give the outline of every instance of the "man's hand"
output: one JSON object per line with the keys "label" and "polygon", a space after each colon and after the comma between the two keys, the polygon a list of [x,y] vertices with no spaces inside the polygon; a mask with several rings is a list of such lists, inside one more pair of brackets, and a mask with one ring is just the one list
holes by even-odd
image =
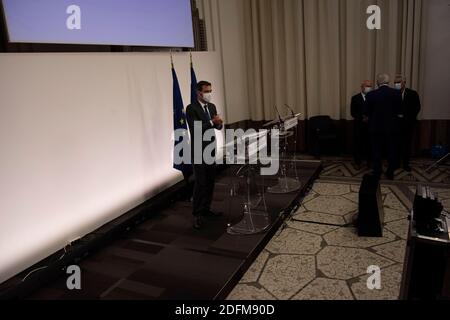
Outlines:
{"label": "man's hand", "polygon": [[213,125],[219,126],[223,125],[223,121],[217,114],[212,120],[212,122],[215,124]]}

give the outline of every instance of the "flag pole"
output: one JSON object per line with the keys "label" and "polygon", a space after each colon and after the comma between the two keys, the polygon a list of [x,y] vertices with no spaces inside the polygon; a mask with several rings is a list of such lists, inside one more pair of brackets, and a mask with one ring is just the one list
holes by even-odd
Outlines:
{"label": "flag pole", "polygon": [[193,66],[192,51],[190,48],[190,61],[191,69]]}
{"label": "flag pole", "polygon": [[171,67],[174,68],[174,63],[173,59],[172,50],[170,50],[170,55],[171,63]]}

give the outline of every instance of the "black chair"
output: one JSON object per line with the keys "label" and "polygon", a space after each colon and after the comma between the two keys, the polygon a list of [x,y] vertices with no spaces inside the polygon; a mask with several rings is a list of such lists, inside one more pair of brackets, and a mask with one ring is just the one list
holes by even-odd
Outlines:
{"label": "black chair", "polygon": [[317,116],[309,119],[309,123],[310,149],[314,156],[319,157],[323,154],[336,154],[338,149],[338,138],[337,131],[335,127],[332,119],[328,116]]}

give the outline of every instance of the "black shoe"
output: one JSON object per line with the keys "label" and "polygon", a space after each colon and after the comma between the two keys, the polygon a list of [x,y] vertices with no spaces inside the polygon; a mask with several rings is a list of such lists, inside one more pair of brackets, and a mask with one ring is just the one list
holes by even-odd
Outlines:
{"label": "black shoe", "polygon": [[409,172],[413,171],[412,170],[412,168],[408,165],[406,165],[403,167],[404,171]]}
{"label": "black shoe", "polygon": [[381,173],[375,172],[373,172],[370,174],[378,180],[380,180],[381,176]]}
{"label": "black shoe", "polygon": [[394,172],[392,171],[387,171],[386,174],[387,179],[390,180],[394,180]]}
{"label": "black shoe", "polygon": [[194,220],[193,228],[197,230],[200,230],[202,226],[202,219],[199,217],[195,217]]}
{"label": "black shoe", "polygon": [[221,217],[223,214],[219,212],[214,212],[210,210],[206,212],[205,211],[204,216],[209,217]]}

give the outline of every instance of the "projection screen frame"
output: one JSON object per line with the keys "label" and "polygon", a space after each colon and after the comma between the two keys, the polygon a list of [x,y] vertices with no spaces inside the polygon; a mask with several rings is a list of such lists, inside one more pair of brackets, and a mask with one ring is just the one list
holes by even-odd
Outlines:
{"label": "projection screen frame", "polygon": [[69,45],[88,46],[92,46],[111,47],[109,46],[126,47],[149,48],[155,49],[159,48],[164,49],[174,48],[187,49],[195,49],[195,38],[194,25],[192,13],[192,5],[190,0],[189,2],[189,6],[191,14],[190,16],[192,36],[192,46],[163,45],[135,44],[112,43],[100,42],[59,42],[55,41],[51,42],[33,41],[11,41],[10,29],[6,12],[4,5],[4,0],[0,0],[0,7],[1,13],[3,20],[4,28],[6,31],[6,37],[8,42],[14,44],[28,44],[47,45],[62,46]]}

